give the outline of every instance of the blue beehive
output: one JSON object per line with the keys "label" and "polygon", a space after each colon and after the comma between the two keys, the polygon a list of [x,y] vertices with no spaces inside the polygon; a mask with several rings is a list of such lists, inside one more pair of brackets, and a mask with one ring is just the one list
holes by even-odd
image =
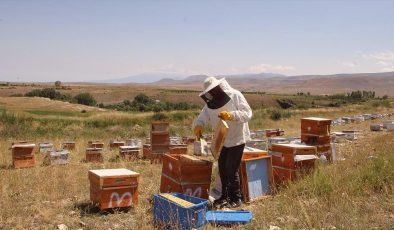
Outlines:
{"label": "blue beehive", "polygon": [[171,229],[177,228],[184,229],[198,228],[204,226],[207,222],[205,217],[207,209],[208,200],[183,194],[177,193],[163,193],[153,195],[153,207],[154,221],[155,225],[162,225],[171,227]]}

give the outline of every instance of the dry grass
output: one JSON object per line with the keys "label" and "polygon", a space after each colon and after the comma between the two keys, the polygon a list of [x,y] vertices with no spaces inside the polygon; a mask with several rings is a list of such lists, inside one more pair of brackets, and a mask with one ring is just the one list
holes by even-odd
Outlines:
{"label": "dry grass", "polygon": [[[105,164],[94,164],[82,162],[87,141],[93,137],[101,139],[108,146],[109,139],[120,130],[131,137],[131,128],[117,124],[102,128],[93,128],[88,132],[83,131],[86,127],[75,121],[73,117],[53,116],[49,122],[54,124],[60,120],[72,120],[62,131],[68,134],[63,137],[53,137],[51,133],[34,136],[19,135],[19,139],[31,138],[37,143],[50,139],[58,148],[61,143],[71,137],[75,137],[77,149],[71,152],[69,164],[64,166],[41,166],[43,155],[37,153],[37,167],[16,170],[9,168],[11,164],[11,153],[9,148],[13,139],[0,138],[0,229],[53,229],[59,224],[64,223],[71,229],[153,229],[150,199],[153,194],[159,192],[161,165],[151,165],[149,161],[141,160],[134,162],[117,161],[117,151],[105,150]],[[267,229],[271,225],[279,226],[283,229],[368,229],[372,228],[385,229],[394,229],[394,205],[393,184],[394,164],[392,152],[392,144],[394,140],[394,133],[381,132],[373,133],[368,131],[370,122],[333,127],[335,131],[350,129],[362,130],[363,138],[357,141],[343,143],[337,148],[347,160],[330,165],[319,167],[315,174],[281,189],[275,196],[241,207],[253,212],[254,216],[252,223],[238,228],[257,229]],[[96,208],[89,204],[89,192],[88,169],[121,168],[123,167],[141,173],[139,185],[139,205],[127,212],[99,213]],[[298,136],[300,128],[299,118],[306,116],[319,116],[333,118],[340,116],[370,112],[371,109],[360,106],[352,106],[347,108],[306,110],[295,111],[289,119],[277,121],[270,120],[265,116],[258,117],[259,111],[255,111],[256,116],[251,123],[252,129],[273,128],[284,128],[288,136]],[[153,114],[130,114],[118,112],[95,111],[87,117],[77,117],[82,121],[92,121],[120,120],[130,118],[145,119]],[[190,135],[192,118],[171,124],[178,134]],[[26,114],[24,105],[10,107],[15,111],[34,117],[36,123],[44,116]],[[146,130],[148,126],[143,126],[141,136]],[[47,108],[44,102],[40,109]],[[38,109],[33,105],[28,109]],[[372,155],[378,159],[368,159]],[[205,228],[212,229],[208,224]],[[379,112],[386,111],[379,108]],[[27,127],[32,129],[37,127]]]}

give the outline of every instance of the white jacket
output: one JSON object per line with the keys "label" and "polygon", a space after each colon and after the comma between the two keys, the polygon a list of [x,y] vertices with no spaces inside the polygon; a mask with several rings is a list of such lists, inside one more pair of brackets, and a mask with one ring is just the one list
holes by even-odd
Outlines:
{"label": "white jacket", "polygon": [[227,111],[231,113],[232,120],[226,121],[229,127],[229,130],[226,138],[224,144],[225,147],[231,147],[243,144],[250,140],[250,132],[249,128],[248,123],[252,116],[252,111],[248,103],[242,93],[235,89],[234,89],[224,80],[220,85],[223,91],[229,96],[231,100],[226,104],[222,107],[218,109],[210,109],[205,105],[196,120],[194,126],[200,125],[204,127],[210,124],[215,129],[220,118],[218,117],[219,113],[223,111]]}

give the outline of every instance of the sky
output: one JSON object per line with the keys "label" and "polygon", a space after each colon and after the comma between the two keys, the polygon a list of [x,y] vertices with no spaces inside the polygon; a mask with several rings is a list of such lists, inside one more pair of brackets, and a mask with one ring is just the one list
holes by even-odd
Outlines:
{"label": "sky", "polygon": [[89,81],[122,78],[138,74],[153,73],[187,76],[197,74],[222,75],[269,72],[288,75],[323,74],[394,71],[394,1],[376,0],[372,1],[360,0],[333,0],[329,1],[317,0],[228,1],[198,0],[161,1],[113,0],[109,1],[73,0],[66,1],[54,0],[0,0],[0,81],[27,81],[32,82],[55,81]]}

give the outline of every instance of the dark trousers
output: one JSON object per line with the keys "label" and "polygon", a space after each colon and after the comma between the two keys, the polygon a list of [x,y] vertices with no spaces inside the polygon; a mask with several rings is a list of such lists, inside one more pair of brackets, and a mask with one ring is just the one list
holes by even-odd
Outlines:
{"label": "dark trousers", "polygon": [[218,161],[219,171],[220,176],[222,185],[222,196],[227,197],[231,201],[235,201],[241,199],[240,180],[239,173],[239,169],[243,153],[245,144],[227,148],[223,147]]}

